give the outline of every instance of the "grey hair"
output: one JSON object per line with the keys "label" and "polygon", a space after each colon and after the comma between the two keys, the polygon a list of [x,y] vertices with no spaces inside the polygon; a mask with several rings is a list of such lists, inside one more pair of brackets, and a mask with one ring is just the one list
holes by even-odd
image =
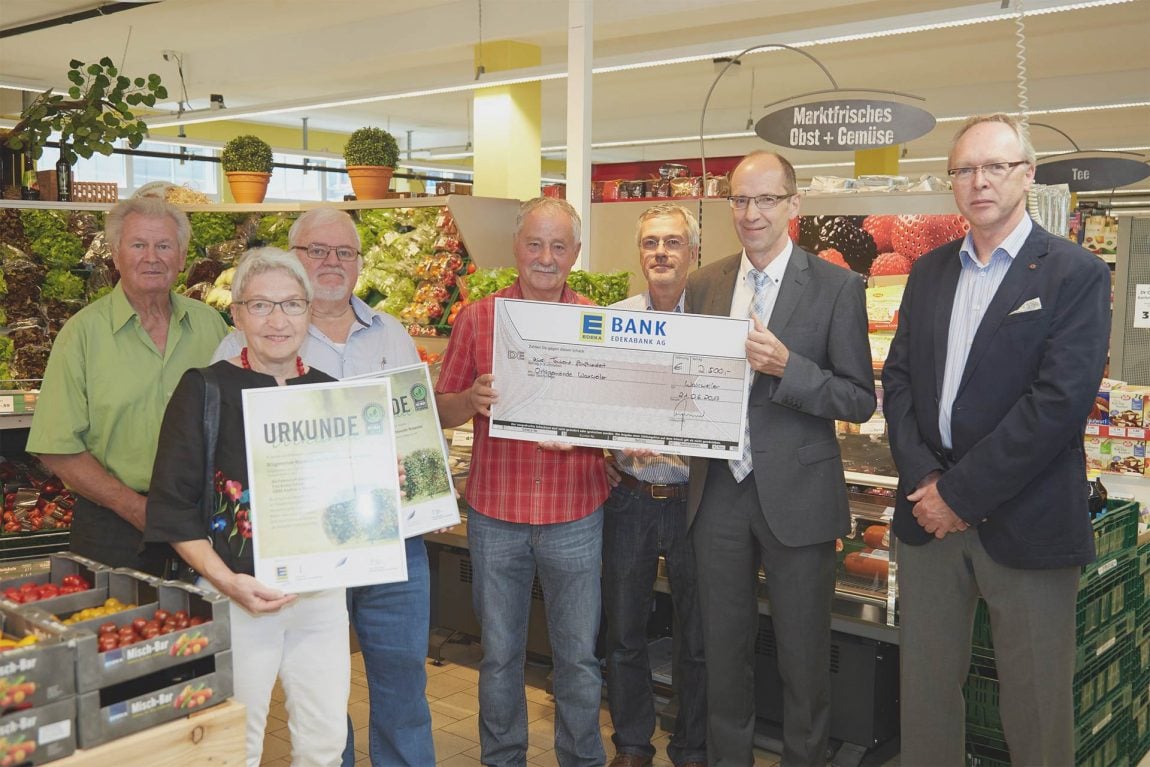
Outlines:
{"label": "grey hair", "polygon": [[354,235],[357,250],[362,250],[362,241],[358,230],[352,217],[345,211],[334,208],[314,208],[303,213],[291,226],[288,237],[290,246],[297,246],[311,244],[298,241],[304,231],[309,229],[337,223],[346,225]]}
{"label": "grey hair", "polygon": [[645,222],[654,218],[675,217],[681,218],[687,230],[689,244],[691,249],[697,253],[700,243],[700,230],[696,217],[686,208],[678,204],[667,202],[662,202],[649,207],[640,214],[636,226],[636,244],[640,244],[642,228]]}
{"label": "grey hair", "polygon": [[1034,166],[1037,159],[1035,150],[1031,142],[1027,125],[1014,116],[1003,112],[983,115],[975,115],[967,119],[959,129],[952,140],[948,156],[948,164],[953,155],[958,143],[964,134],[976,125],[984,123],[999,123],[1008,126],[1016,136],[1023,151],[1024,158],[1029,165]]}
{"label": "grey hair", "polygon": [[581,218],[575,208],[564,199],[540,196],[529,200],[521,204],[516,221],[514,236],[517,240],[525,220],[529,215],[537,210],[542,210],[561,213],[569,217],[571,221],[573,241],[577,246],[581,239]]}
{"label": "grey hair", "polygon": [[296,257],[276,247],[261,247],[247,250],[241,258],[232,281],[231,290],[233,301],[243,300],[245,287],[248,280],[259,275],[275,271],[286,272],[298,282],[308,301],[312,300],[314,291],[305,269]]}
{"label": "grey hair", "polygon": [[145,196],[130,198],[119,202],[107,213],[105,224],[106,242],[113,252],[117,254],[125,220],[128,216],[133,214],[152,219],[168,218],[177,226],[177,241],[180,252],[186,255],[191,233],[189,220],[184,212],[174,205],[159,197]]}

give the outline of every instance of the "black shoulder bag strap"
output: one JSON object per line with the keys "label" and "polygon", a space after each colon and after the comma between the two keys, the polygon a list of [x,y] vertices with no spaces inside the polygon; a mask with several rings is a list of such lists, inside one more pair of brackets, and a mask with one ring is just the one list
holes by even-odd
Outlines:
{"label": "black shoulder bag strap", "polygon": [[[201,496],[202,530],[211,543],[210,532],[211,518],[214,506],[214,482],[216,450],[220,415],[220,391],[216,371],[208,367],[196,369],[204,380],[204,399],[202,420],[204,472],[204,483]],[[181,559],[175,558],[176,579],[195,584],[199,574]]]}
{"label": "black shoulder bag strap", "polygon": [[205,479],[201,502],[204,518],[203,530],[209,531],[214,504],[213,499],[216,452],[220,415],[220,391],[216,371],[208,367],[198,369],[205,384],[204,394],[203,425]]}

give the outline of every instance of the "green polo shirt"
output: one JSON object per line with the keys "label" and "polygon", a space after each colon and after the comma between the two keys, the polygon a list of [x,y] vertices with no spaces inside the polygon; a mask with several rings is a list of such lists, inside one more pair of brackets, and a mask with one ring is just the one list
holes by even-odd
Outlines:
{"label": "green polo shirt", "polygon": [[201,302],[174,294],[165,353],[161,355],[119,284],[112,292],[89,305],[68,320],[54,340],[33,419],[26,450],[33,453],[60,454],[91,453],[111,474],[133,490],[147,492],[166,403],[186,369],[205,366],[229,328],[216,310]]}

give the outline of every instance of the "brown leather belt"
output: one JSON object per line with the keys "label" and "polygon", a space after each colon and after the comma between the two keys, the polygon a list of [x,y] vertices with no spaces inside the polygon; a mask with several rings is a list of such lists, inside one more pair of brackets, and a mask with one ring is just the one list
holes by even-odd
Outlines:
{"label": "brown leather belt", "polygon": [[656,500],[673,500],[686,499],[688,483],[664,484],[654,484],[642,481],[620,470],[620,484],[639,494],[644,495]]}

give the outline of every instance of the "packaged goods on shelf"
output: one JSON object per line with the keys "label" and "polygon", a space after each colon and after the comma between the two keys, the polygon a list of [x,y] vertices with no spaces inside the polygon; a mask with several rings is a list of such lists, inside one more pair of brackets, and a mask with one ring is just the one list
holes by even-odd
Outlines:
{"label": "packaged goods on shelf", "polygon": [[[6,538],[19,537],[51,536],[55,531],[66,530],[71,526],[75,496],[64,488],[62,481],[35,458],[27,457],[19,459],[0,457],[0,485],[3,489],[2,515],[0,519],[0,535]],[[19,551],[20,545],[6,541],[2,548],[9,552]],[[66,542],[66,538],[55,537],[61,542]]]}

